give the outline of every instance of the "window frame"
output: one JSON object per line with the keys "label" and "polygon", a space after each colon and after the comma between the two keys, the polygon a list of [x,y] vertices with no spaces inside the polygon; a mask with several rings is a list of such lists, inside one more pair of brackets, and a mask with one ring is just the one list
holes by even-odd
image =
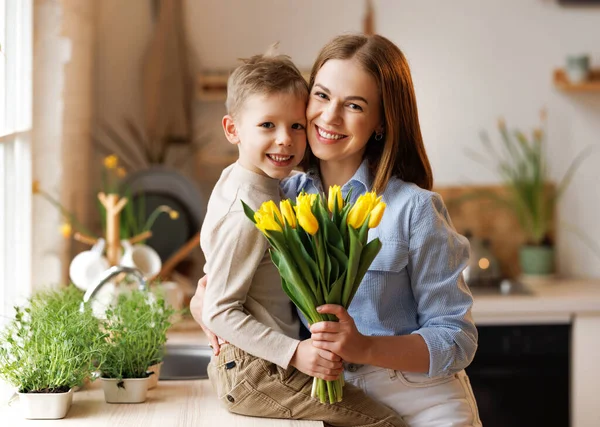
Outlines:
{"label": "window frame", "polygon": [[14,304],[18,303],[20,298],[29,296],[32,289],[32,163],[31,141],[32,117],[32,107],[33,17],[32,0],[0,0],[0,41],[2,49],[0,56],[0,315],[4,318],[10,315]]}

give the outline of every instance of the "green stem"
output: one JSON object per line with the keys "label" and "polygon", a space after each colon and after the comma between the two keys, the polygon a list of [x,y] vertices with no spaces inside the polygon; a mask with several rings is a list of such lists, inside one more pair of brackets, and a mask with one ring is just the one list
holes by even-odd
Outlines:
{"label": "green stem", "polygon": [[58,209],[64,217],[66,217],[71,224],[78,230],[84,233],[89,236],[93,237],[94,235],[87,228],[77,221],[76,217],[72,214],[65,208],[56,200],[43,190],[39,190],[39,194],[43,197]]}

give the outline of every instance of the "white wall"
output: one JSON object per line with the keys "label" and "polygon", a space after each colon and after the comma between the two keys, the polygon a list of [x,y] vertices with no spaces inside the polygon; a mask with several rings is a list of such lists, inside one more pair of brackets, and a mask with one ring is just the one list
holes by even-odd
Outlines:
{"label": "white wall", "polygon": [[[458,0],[450,2],[427,0],[375,0],[376,31],[398,44],[411,64],[418,99],[422,129],[438,185],[497,182],[495,176],[465,156],[464,147],[476,148],[480,145],[479,130],[486,129],[494,136],[497,116],[504,116],[510,127],[532,128],[538,125],[538,112],[544,106],[548,111],[548,157],[553,176],[559,178],[579,149],[592,144],[598,146],[598,153],[589,159],[578,172],[560,207],[561,219],[575,225],[600,246],[600,177],[596,172],[600,164],[600,94],[567,95],[554,89],[551,81],[553,69],[563,65],[566,54],[584,52],[592,54],[592,64],[600,68],[600,7],[563,8],[552,0]],[[273,42],[279,41],[281,51],[290,55],[301,68],[309,68],[320,47],[337,33],[361,31],[365,3],[357,0],[306,0],[302,2],[287,0],[186,0],[189,37],[201,66],[205,68],[230,68],[236,64],[236,59],[263,51]],[[141,58],[141,51],[149,35],[149,2],[104,0],[101,7],[98,41],[97,109],[100,117],[117,119],[124,112],[138,113],[139,108],[133,104]],[[600,260],[573,234],[560,229],[558,235],[560,270],[564,275],[600,277]],[[215,138],[225,143],[217,127],[224,110],[221,104],[209,103],[199,106],[200,124],[214,131]],[[133,87],[134,98],[125,91]]]}

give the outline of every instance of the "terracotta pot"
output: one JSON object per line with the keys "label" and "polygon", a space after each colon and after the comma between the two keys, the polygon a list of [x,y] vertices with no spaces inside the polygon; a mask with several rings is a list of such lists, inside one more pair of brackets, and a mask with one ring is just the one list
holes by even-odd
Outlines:
{"label": "terracotta pot", "polygon": [[144,378],[124,379],[121,380],[106,378],[101,378],[103,390],[104,390],[105,400],[108,403],[142,403],[146,401],[149,381],[149,377]]}
{"label": "terracotta pot", "polygon": [[61,419],[65,417],[71,407],[72,403],[73,390],[72,389],[67,392],[59,393],[18,393],[19,397],[21,411],[25,419]]}

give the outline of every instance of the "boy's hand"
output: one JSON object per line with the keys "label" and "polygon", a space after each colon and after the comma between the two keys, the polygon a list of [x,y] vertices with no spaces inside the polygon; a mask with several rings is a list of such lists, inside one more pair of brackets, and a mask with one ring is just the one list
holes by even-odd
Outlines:
{"label": "boy's hand", "polygon": [[197,290],[190,302],[190,310],[192,315],[195,320],[201,327],[208,339],[209,343],[213,350],[214,355],[217,356],[220,351],[220,347],[218,337],[203,324],[202,319],[203,304],[205,291],[207,283],[207,276],[205,275],[198,281]]}
{"label": "boy's hand", "polygon": [[319,349],[315,347],[310,339],[300,342],[290,362],[290,364],[302,372],[310,376],[320,378],[329,381],[337,380],[343,369],[341,358],[336,355],[328,351]]}
{"label": "boy's hand", "polygon": [[342,306],[331,304],[326,304],[316,308],[318,312],[332,314],[338,318],[339,322],[324,321],[313,324],[310,328],[313,344],[316,348],[329,351],[340,356],[345,362],[355,363],[368,364],[370,343],[369,337],[362,335],[356,327],[353,319]]}

